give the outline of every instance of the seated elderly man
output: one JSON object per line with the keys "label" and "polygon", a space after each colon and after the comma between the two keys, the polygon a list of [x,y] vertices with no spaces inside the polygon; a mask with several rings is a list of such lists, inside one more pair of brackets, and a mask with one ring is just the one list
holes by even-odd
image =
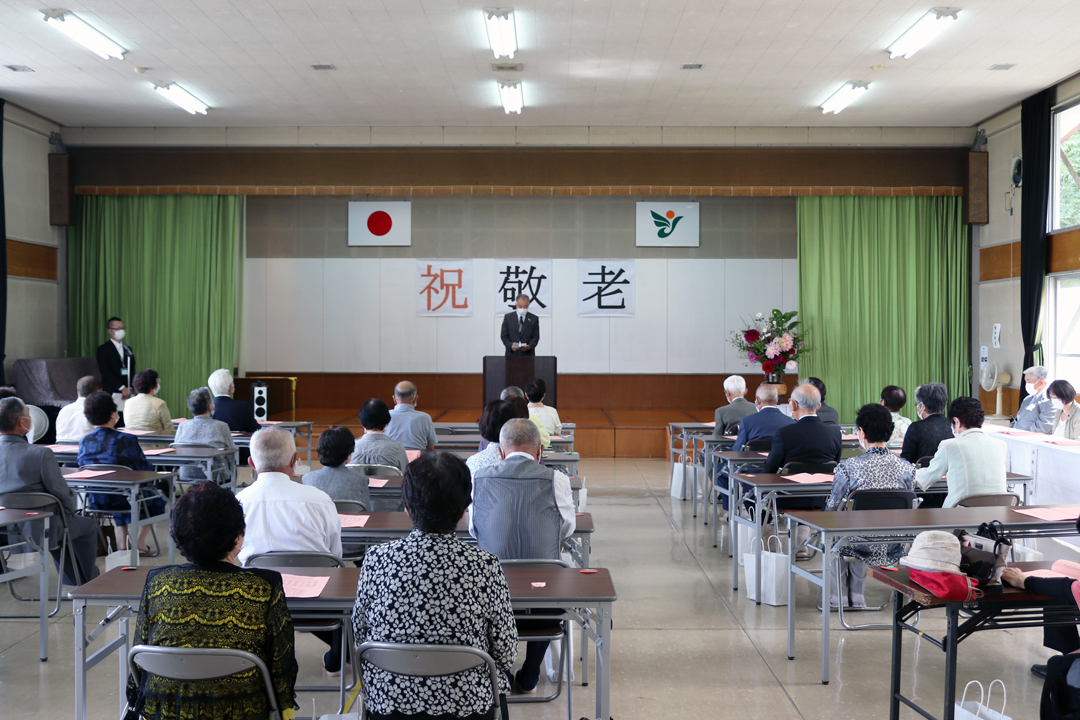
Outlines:
{"label": "seated elderly man", "polygon": [[1042,366],[1032,366],[1024,371],[1025,387],[1028,396],[1023,402],[1012,424],[1012,428],[1019,430],[1051,434],[1054,426],[1055,412],[1051,398],[1047,395],[1048,375],[1046,368]]}
{"label": "seated elderly man", "polygon": [[433,450],[437,441],[434,425],[429,414],[416,410],[417,396],[417,387],[409,381],[402,381],[397,384],[394,391],[395,408],[389,412],[391,419],[384,431],[387,437],[400,443],[407,449],[425,451]]}
{"label": "seated elderly man", "polygon": [[391,420],[391,413],[384,402],[373,397],[363,404],[358,414],[359,420],[364,429],[364,434],[355,441],[351,462],[355,464],[374,464],[392,466],[403,472],[409,461],[406,450],[402,443],[388,436],[385,431]]}
{"label": "seated elderly man", "polygon": [[[779,395],[776,385],[763,383],[756,389],[755,404],[757,412],[746,416],[740,421],[738,434],[732,447],[733,451],[741,451],[750,440],[772,440],[778,430],[795,422],[790,416],[783,413],[777,406]],[[720,487],[727,488],[729,479],[727,473],[723,471],[716,481]],[[722,506],[726,511],[729,507],[728,495],[721,495]],[[745,468],[743,472],[755,472],[757,471]]]}
{"label": "seated elderly man", "polygon": [[745,379],[738,375],[730,375],[723,383],[725,397],[728,404],[716,409],[714,415],[715,424],[714,431],[714,436],[719,437],[723,435],[745,417],[754,414],[757,410],[754,404],[747,401],[745,397],[747,389]]}
{"label": "seated elderly man", "polygon": [[[243,546],[237,556],[244,565],[252,555],[274,552],[320,552],[342,557],[341,526],[336,507],[328,494],[315,487],[304,485],[293,478],[297,455],[293,436],[284,429],[271,426],[257,431],[251,438],[249,463],[257,475],[256,481],[236,494],[243,507],[246,527]],[[333,676],[340,673],[340,630],[333,633],[313,633],[332,647],[323,657],[324,669]]]}
{"label": "seated elderly man", "polygon": [[78,396],[76,400],[60,409],[56,421],[56,437],[58,441],[77,441],[92,431],[93,427],[86,419],[84,413],[84,404],[86,397],[93,393],[101,390],[101,383],[95,376],[85,376],[78,381],[76,388]]}
{"label": "seated elderly man", "polygon": [[[565,474],[539,464],[541,452],[540,435],[535,425],[526,419],[516,418],[506,422],[499,434],[499,454],[502,460],[498,465],[479,469],[473,474],[473,511],[470,520],[470,529],[481,549],[496,554],[500,560],[519,559],[559,559],[562,540],[571,536],[576,528],[575,513],[569,479]],[[530,642],[527,647],[526,658],[516,678],[518,689],[525,693],[535,692],[548,642]]]}
{"label": "seated elderly man", "polygon": [[948,390],[943,383],[927,383],[917,387],[915,392],[916,412],[920,419],[912,423],[906,431],[900,456],[912,464],[917,463],[920,459],[932,457],[936,453],[940,441],[953,438],[951,424],[943,415],[948,404]]}
{"label": "seated elderly man", "polygon": [[214,394],[213,403],[214,407],[213,414],[214,419],[226,423],[233,432],[256,432],[260,427],[255,417],[250,403],[234,400],[232,396],[235,392],[234,380],[232,374],[226,369],[220,369],[213,372],[208,379],[209,390]]}
{"label": "seated elderly man", "polygon": [[[0,493],[46,493],[55,497],[58,504],[51,509],[64,515],[69,531],[74,568],[70,556],[62,569],[65,584],[78,585],[96,577],[97,524],[94,520],[76,514],[77,506],[75,495],[63,478],[53,451],[47,447],[28,444],[26,437],[31,425],[30,415],[25,404],[18,397],[0,399]],[[53,522],[51,531],[50,548],[59,568],[60,559],[60,522]]]}
{"label": "seated elderly man", "polygon": [[[187,407],[193,418],[180,424],[176,430],[175,443],[195,443],[207,445],[217,448],[236,450],[229,426],[223,422],[213,419],[214,405],[210,389],[204,387],[192,391],[187,398]],[[230,481],[235,471],[235,456],[224,456],[213,459],[213,478],[206,478],[201,467],[194,465],[180,466],[180,478],[186,481],[205,479],[211,479],[220,484]]]}

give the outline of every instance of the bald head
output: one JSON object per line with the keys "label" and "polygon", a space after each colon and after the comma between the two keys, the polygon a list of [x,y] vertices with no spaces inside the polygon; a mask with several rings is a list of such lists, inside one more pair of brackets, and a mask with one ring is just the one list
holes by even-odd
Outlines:
{"label": "bald head", "polygon": [[524,452],[534,456],[539,453],[541,446],[541,438],[538,428],[531,420],[516,418],[506,422],[500,430],[499,441],[499,447],[503,457],[514,452]]}
{"label": "bald head", "polygon": [[792,393],[791,400],[791,408],[793,416],[801,417],[803,415],[816,413],[821,404],[821,395],[817,388],[809,384],[803,384],[796,387]]}
{"label": "bald head", "polygon": [[398,404],[415,404],[417,393],[417,387],[412,383],[408,381],[401,381],[395,387],[394,393],[395,399]]}
{"label": "bald head", "polygon": [[755,395],[757,403],[759,407],[770,406],[776,406],[778,402],[778,392],[775,385],[766,383],[762,383],[758,387]]}

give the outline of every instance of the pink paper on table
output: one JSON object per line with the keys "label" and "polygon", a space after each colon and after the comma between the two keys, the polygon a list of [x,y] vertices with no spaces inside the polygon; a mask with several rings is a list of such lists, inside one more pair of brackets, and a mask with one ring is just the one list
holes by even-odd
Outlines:
{"label": "pink paper on table", "polygon": [[369,487],[379,488],[383,487],[388,483],[388,479],[384,478],[369,478]]}
{"label": "pink paper on table", "polygon": [[278,421],[260,420],[257,424],[264,425],[276,425],[281,424],[282,421]]}
{"label": "pink paper on table", "polygon": [[855,432],[850,434],[842,434],[842,440],[854,440],[858,438],[858,436]]}
{"label": "pink paper on table", "polygon": [[737,439],[737,435],[724,435],[723,437],[726,439],[730,439],[732,440]]}
{"label": "pink paper on table", "polygon": [[799,473],[797,474],[782,476],[788,480],[799,483],[831,483],[835,476],[824,473]]}
{"label": "pink paper on table", "polygon": [[1064,438],[1052,438],[1047,440],[1048,444],[1053,444],[1061,446],[1080,446],[1080,441],[1076,440],[1072,440]]}
{"label": "pink paper on table", "polygon": [[301,598],[311,598],[318,597],[328,582],[329,576],[302,576],[287,574],[282,574],[283,588],[286,597]]}
{"label": "pink paper on table", "polygon": [[87,479],[110,474],[112,474],[116,471],[110,470],[82,470],[78,472],[69,474],[64,476],[65,478],[78,479]]}
{"label": "pink paper on table", "polygon": [[229,434],[234,437],[241,436],[245,433],[241,432],[233,432]]}
{"label": "pink paper on table", "polygon": [[339,514],[340,523],[342,527],[364,527],[369,518],[369,515],[353,515]]}
{"label": "pink paper on table", "polygon": [[997,432],[1004,435],[1019,436],[1039,436],[1044,435],[1041,433],[1011,429],[999,429],[992,432]]}
{"label": "pink paper on table", "polygon": [[406,449],[406,454],[410,463],[421,455],[422,451],[416,450]]}
{"label": "pink paper on table", "polygon": [[158,448],[156,449],[152,449],[144,450],[143,453],[148,456],[153,455],[160,455],[172,453],[176,453],[174,448]]}
{"label": "pink paper on table", "polygon": [[1080,508],[1075,508],[1035,507],[1033,508],[1011,508],[1015,512],[1046,521],[1062,521],[1075,520],[1080,518]]}
{"label": "pink paper on table", "polygon": [[552,440],[561,440],[566,439],[566,437],[562,435],[551,435],[550,438]]}
{"label": "pink paper on table", "polygon": [[704,426],[711,427],[715,427],[715,421],[711,421],[713,422],[709,422],[703,423]]}
{"label": "pink paper on table", "polygon": [[531,584],[532,588],[542,588],[546,587],[546,582],[532,582]]}
{"label": "pink paper on table", "polygon": [[47,446],[47,447],[55,452],[78,452],[80,446],[76,445],[66,445],[56,444]]}
{"label": "pink paper on table", "polygon": [[152,434],[154,431],[146,430],[142,430],[121,428],[120,431],[128,434],[137,435],[145,435]]}
{"label": "pink paper on table", "polygon": [[1039,569],[1035,570],[1029,571],[1026,574],[1030,576],[1044,578],[1064,578],[1070,576],[1048,569]]}
{"label": "pink paper on table", "polygon": [[187,420],[187,418],[176,418],[172,419],[172,424],[177,424],[183,422]]}

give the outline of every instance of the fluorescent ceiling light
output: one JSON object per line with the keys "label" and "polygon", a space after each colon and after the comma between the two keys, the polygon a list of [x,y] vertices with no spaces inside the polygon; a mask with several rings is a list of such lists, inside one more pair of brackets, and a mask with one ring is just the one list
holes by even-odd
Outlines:
{"label": "fluorescent ceiling light", "polygon": [[174,83],[170,83],[165,85],[156,85],[155,90],[171,102],[185,110],[191,114],[207,114],[208,106],[187,91]]}
{"label": "fluorescent ceiling light", "polygon": [[905,59],[909,59],[932,40],[947,27],[957,20],[958,8],[934,8],[924,15],[892,44],[888,48],[891,60],[901,56]]}
{"label": "fluorescent ceiling light", "polygon": [[44,20],[51,26],[59,30],[72,39],[106,60],[112,57],[122,60],[126,50],[117,43],[75,15],[70,12],[44,11]]}
{"label": "fluorescent ceiling light", "polygon": [[834,93],[820,106],[823,114],[833,113],[838,114],[868,90],[868,83],[855,83],[849,82],[844,84],[841,88]]}
{"label": "fluorescent ceiling light", "polygon": [[513,8],[484,8],[485,22],[489,43],[495,58],[506,57],[512,59],[518,48],[516,34],[514,12]]}
{"label": "fluorescent ceiling light", "polygon": [[520,81],[511,82],[498,81],[500,99],[504,109],[507,114],[514,113],[520,114],[524,104],[523,99],[522,85]]}

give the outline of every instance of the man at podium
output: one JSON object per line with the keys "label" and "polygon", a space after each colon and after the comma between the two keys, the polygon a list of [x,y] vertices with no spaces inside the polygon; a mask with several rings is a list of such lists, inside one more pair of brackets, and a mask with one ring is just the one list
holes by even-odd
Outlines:
{"label": "man at podium", "polygon": [[501,340],[505,347],[507,356],[535,356],[535,348],[540,338],[538,316],[528,312],[530,300],[526,294],[519,294],[516,300],[516,311],[505,314],[501,331]]}

